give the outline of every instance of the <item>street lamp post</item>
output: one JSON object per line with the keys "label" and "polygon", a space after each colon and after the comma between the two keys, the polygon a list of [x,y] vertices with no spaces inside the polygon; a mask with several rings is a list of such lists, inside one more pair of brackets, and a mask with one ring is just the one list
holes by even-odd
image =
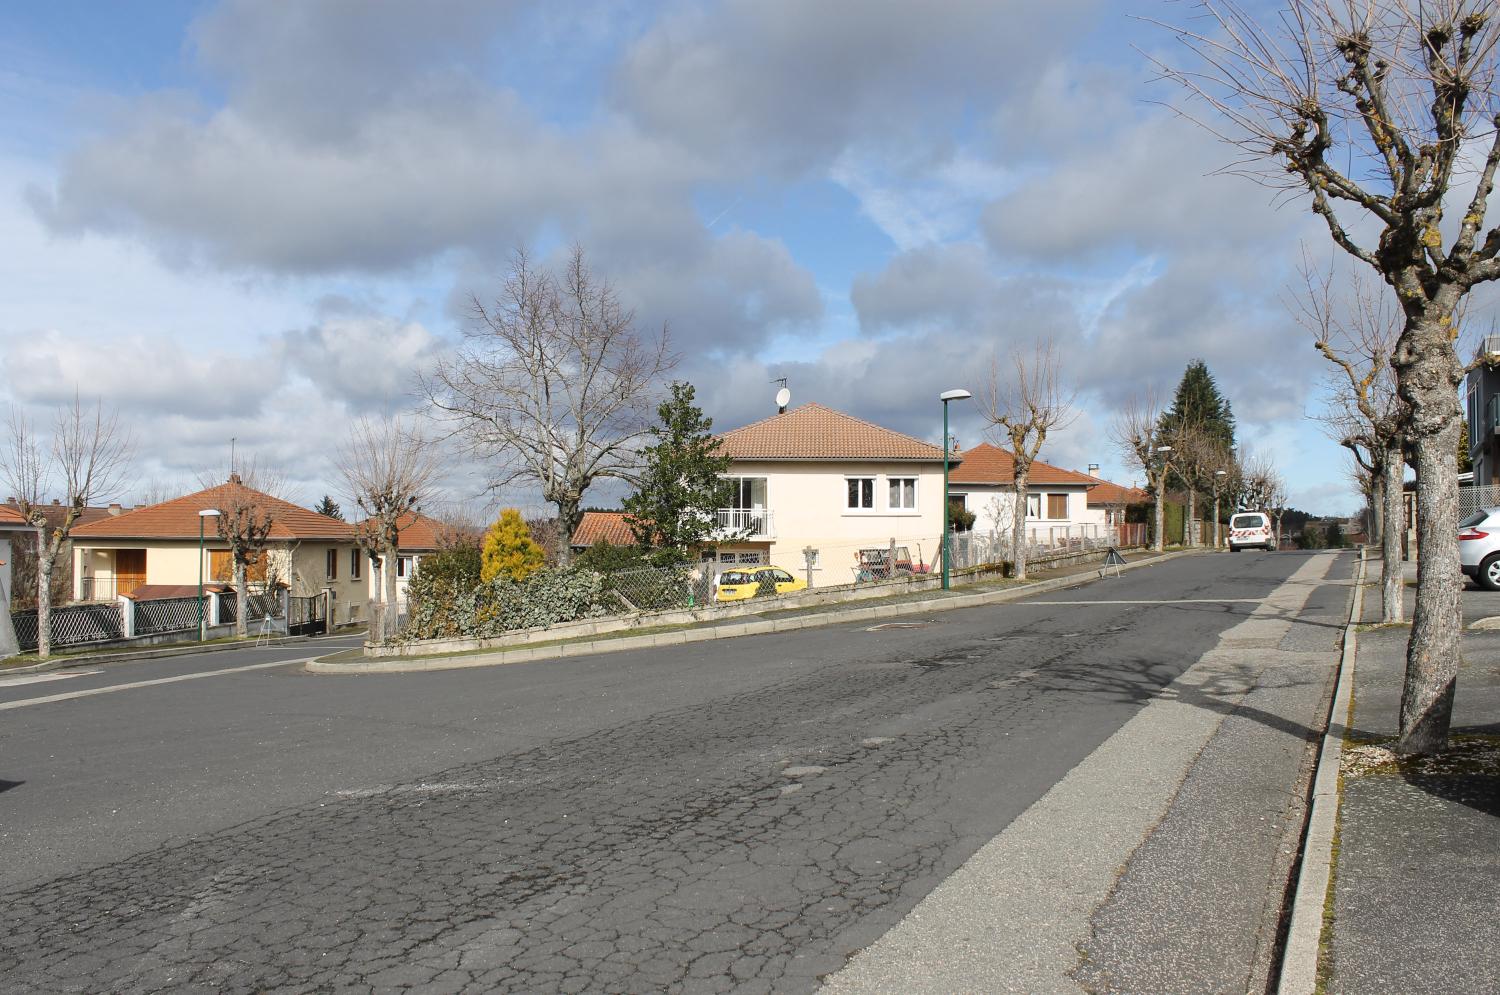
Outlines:
{"label": "street lamp post", "polygon": [[219,517],[221,513],[215,509],[204,509],[199,512],[200,524],[199,547],[198,615],[198,627],[200,643],[206,638],[205,619],[203,595],[204,581],[204,524],[206,519]]}
{"label": "street lamp post", "polygon": [[942,578],[941,585],[943,590],[950,590],[950,557],[951,549],[950,526],[949,485],[950,450],[949,443],[949,413],[948,406],[950,401],[969,399],[973,395],[966,389],[951,389],[941,393],[940,397],[943,407],[943,441],[944,463],[942,555]]}
{"label": "street lamp post", "polygon": [[1215,470],[1213,476],[1214,482],[1213,486],[1214,502],[1214,527],[1215,549],[1219,549],[1221,542],[1220,511],[1220,489],[1223,482],[1223,478],[1227,477],[1227,471],[1223,469]]}

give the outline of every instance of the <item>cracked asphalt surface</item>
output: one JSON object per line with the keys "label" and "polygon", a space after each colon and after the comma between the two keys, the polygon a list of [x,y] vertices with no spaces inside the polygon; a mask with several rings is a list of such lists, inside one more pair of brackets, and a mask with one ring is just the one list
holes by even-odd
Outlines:
{"label": "cracked asphalt surface", "polygon": [[[0,784],[0,838],[13,858],[0,883],[0,991],[459,991],[807,991],[895,923],[938,883],[1031,804],[1255,606],[1242,602],[1092,607],[1086,629],[1066,600],[1262,598],[1301,563],[1294,555],[1182,558],[1045,599],[938,614],[923,628],[879,630],[848,626],[490,670],[330,679],[271,669],[0,712]],[[57,693],[63,681],[5,697]]]}

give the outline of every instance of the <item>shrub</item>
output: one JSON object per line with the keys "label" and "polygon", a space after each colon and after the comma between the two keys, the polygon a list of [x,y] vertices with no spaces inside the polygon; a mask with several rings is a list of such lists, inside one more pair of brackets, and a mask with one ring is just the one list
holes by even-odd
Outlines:
{"label": "shrub", "polygon": [[482,561],[481,549],[476,545],[470,544],[450,547],[424,556],[418,561],[416,573],[412,580],[413,584],[419,576],[433,581],[450,580],[461,590],[469,590],[481,583]]}
{"label": "shrub", "polygon": [[602,577],[593,571],[576,569],[539,569],[518,583],[503,574],[466,590],[451,578],[414,577],[408,590],[409,613],[403,639],[488,638],[518,629],[550,625],[606,614]]}
{"label": "shrub", "polygon": [[545,565],[545,553],[533,539],[519,512],[514,509],[505,509],[486,534],[482,554],[481,580],[487,582],[501,576],[520,582]]}

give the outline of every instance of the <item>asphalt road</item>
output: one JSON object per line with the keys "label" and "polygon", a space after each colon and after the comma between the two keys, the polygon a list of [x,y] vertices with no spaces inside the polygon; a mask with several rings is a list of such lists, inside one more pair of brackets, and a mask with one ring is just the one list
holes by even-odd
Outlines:
{"label": "asphalt road", "polygon": [[0,686],[0,991],[385,990],[410,985],[437,991],[805,991],[878,936],[1105,740],[1303,562],[1295,553],[1190,557],[1028,602],[891,619],[920,626],[873,630],[869,623],[563,661],[414,675],[323,677],[268,664],[309,655],[299,646],[143,663],[47,682]]}

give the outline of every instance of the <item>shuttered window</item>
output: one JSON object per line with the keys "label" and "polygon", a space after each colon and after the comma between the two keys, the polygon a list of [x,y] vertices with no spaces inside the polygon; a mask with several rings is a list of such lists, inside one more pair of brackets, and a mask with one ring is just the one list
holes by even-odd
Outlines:
{"label": "shuttered window", "polygon": [[1049,519],[1059,520],[1068,518],[1068,496],[1064,494],[1048,494],[1047,499],[1047,515]]}

